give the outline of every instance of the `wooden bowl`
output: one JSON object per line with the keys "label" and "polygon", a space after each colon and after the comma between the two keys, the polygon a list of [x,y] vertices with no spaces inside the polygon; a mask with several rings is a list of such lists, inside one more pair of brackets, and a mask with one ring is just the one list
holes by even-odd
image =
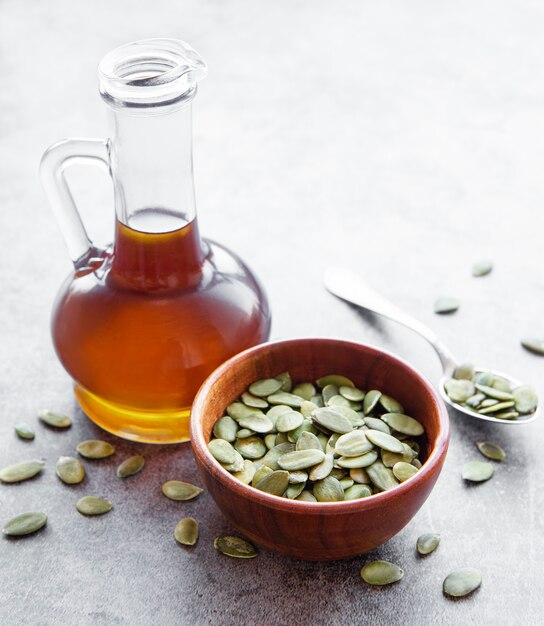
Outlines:
{"label": "wooden bowl", "polygon": [[[328,560],[345,558],[369,551],[384,543],[402,529],[421,507],[435,484],[444,462],[449,442],[449,423],[446,408],[441,398],[428,381],[408,364],[391,354],[370,346],[338,340],[317,338],[289,340],[259,345],[235,356],[216,369],[202,385],[193,404],[191,418],[191,438],[196,461],[208,490],[230,523],[246,538],[269,549],[294,557],[307,560]],[[427,442],[422,451],[425,462],[415,476],[391,490],[362,499],[342,502],[319,503],[295,501],[262,492],[237,480],[212,457],[207,448],[214,423],[225,414],[225,407],[233,401],[255,380],[274,376],[288,370],[295,382],[312,381],[321,376],[332,373],[347,375],[361,389],[377,388],[399,400],[405,407],[406,413],[417,418],[425,426]]]}

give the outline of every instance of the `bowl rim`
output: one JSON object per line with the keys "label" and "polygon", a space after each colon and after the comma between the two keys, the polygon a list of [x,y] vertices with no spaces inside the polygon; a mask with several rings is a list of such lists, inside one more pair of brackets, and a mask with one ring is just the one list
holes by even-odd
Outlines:
{"label": "bowl rim", "polygon": [[[208,468],[213,477],[218,479],[228,488],[260,504],[299,514],[329,514],[346,513],[379,507],[408,492],[418,484],[423,483],[444,460],[449,445],[450,433],[449,417],[445,403],[439,393],[427,378],[406,361],[391,352],[370,344],[326,337],[305,337],[299,338],[271,341],[256,345],[235,355],[217,367],[200,386],[192,405],[190,423],[191,444],[196,459]],[[318,502],[297,501],[263,492],[241,482],[221,466],[208,450],[204,437],[201,419],[194,416],[201,415],[206,396],[212,391],[214,385],[228,369],[257,353],[265,351],[277,345],[295,346],[310,342],[318,342],[324,345],[342,344],[349,348],[364,349],[389,358],[398,365],[407,369],[421,384],[433,399],[436,406],[439,419],[439,432],[431,454],[416,474],[392,489],[363,498],[348,501]]]}

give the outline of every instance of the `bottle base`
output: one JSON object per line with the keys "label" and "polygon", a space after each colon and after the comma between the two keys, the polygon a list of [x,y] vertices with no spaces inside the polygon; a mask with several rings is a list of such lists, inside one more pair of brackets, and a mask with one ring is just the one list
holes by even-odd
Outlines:
{"label": "bottle base", "polygon": [[174,411],[137,411],[111,403],[91,393],[75,384],[74,391],[77,400],[84,413],[97,425],[108,432],[125,439],[143,443],[154,443],[158,444],[179,443],[190,440],[189,426],[190,412],[190,407]]}

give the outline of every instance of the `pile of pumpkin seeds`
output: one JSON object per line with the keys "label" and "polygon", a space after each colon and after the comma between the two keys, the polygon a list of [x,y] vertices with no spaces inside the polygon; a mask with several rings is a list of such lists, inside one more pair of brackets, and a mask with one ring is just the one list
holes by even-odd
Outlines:
{"label": "pile of pumpkin seeds", "polygon": [[357,388],[349,378],[336,374],[326,375],[316,381],[293,384],[289,373],[285,372],[273,378],[259,380],[252,383],[240,398],[226,407],[226,414],[215,423],[208,448],[213,457],[239,481],[271,494],[305,502],[325,502],[360,499],[393,488],[413,476],[421,466],[419,437],[424,434],[424,428],[420,422],[404,413],[404,408],[398,401],[376,389],[365,391]]}
{"label": "pile of pumpkin seeds", "polygon": [[444,386],[446,394],[455,403],[480,415],[489,415],[496,418],[506,420],[515,420],[521,415],[528,415],[534,413],[538,404],[538,398],[533,388],[527,385],[523,385],[513,388],[509,380],[490,372],[482,371],[476,372],[472,364],[462,364],[456,368],[451,379],[447,380]]}

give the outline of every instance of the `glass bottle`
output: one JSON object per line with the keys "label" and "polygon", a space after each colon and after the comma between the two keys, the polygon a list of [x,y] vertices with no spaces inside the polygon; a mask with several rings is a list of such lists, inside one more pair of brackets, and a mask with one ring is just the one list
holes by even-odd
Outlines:
{"label": "glass bottle", "polygon": [[[52,336],[57,355],[75,383],[75,395],[84,412],[103,429],[131,440],[161,443],[187,441],[190,406],[198,387],[213,369],[233,354],[269,338],[270,316],[266,296],[255,277],[239,257],[219,244],[200,238],[196,216],[192,168],[191,105],[199,80],[205,76],[206,66],[197,53],[182,41],[163,39],[134,42],[108,53],[99,64],[100,93],[110,112],[111,134],[108,140],[70,139],[59,142],[46,150],[41,163],[42,180],[75,267],[61,287],[52,312]],[[83,161],[106,168],[113,181],[116,219],[113,245],[101,249],[89,241],[63,173],[73,163]]]}

